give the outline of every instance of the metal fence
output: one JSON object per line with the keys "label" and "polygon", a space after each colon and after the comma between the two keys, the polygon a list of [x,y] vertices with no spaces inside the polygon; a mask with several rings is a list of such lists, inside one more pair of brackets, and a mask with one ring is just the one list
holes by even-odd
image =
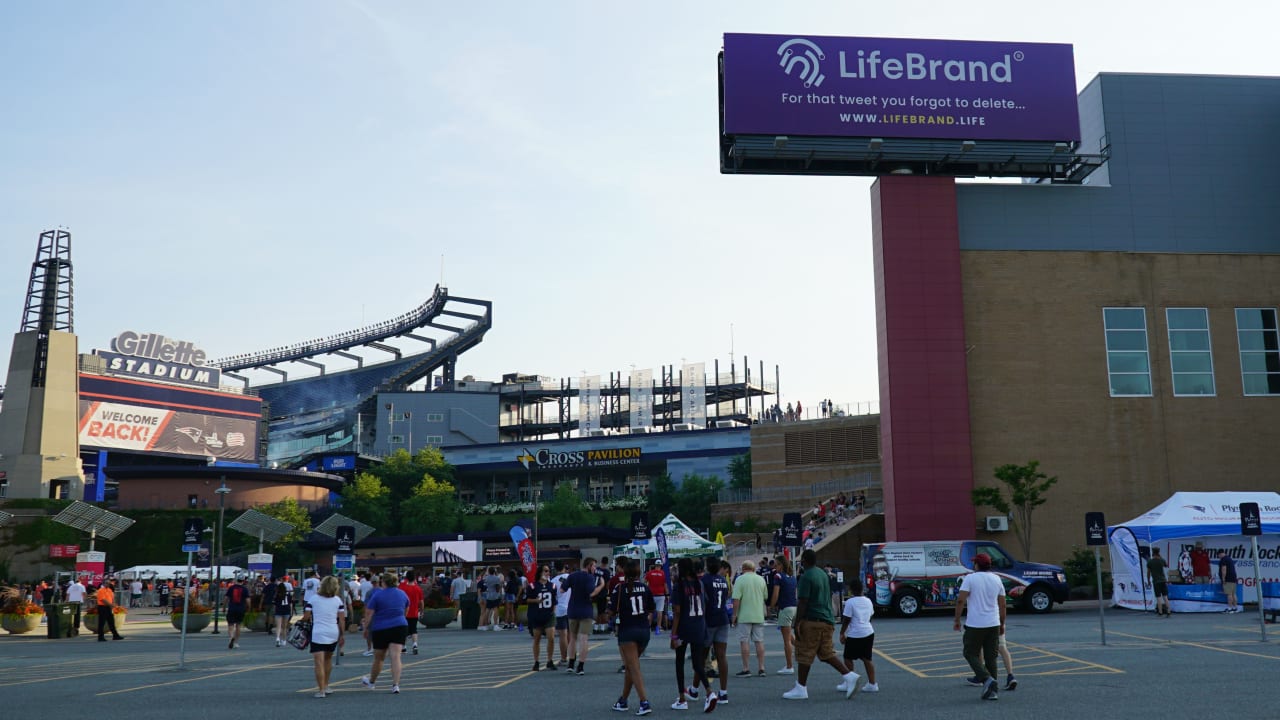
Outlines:
{"label": "metal fence", "polygon": [[816,483],[778,487],[739,489],[728,488],[720,490],[718,494],[718,503],[741,503],[818,498],[825,499],[843,492],[848,493],[880,486],[879,482],[873,473],[868,472],[844,478]]}

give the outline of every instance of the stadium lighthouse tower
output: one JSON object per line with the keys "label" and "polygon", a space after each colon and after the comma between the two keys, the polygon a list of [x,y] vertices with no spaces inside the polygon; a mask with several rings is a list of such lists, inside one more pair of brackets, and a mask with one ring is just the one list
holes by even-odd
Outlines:
{"label": "stadium lighthouse tower", "polygon": [[78,339],[74,333],[71,234],[64,229],[42,231],[31,272],[21,326],[14,337],[0,421],[0,482],[7,482],[7,498],[73,497],[84,481],[78,446]]}

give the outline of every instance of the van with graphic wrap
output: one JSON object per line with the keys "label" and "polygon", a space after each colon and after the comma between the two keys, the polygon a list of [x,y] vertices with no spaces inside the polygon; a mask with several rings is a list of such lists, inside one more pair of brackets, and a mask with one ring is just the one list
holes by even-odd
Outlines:
{"label": "van with graphic wrap", "polygon": [[1037,613],[1049,612],[1055,602],[1064,602],[1068,596],[1068,586],[1063,569],[1059,566],[1018,561],[996,542],[988,540],[960,540],[875,543],[864,545],[861,552],[860,565],[866,594],[878,609],[891,610],[904,617],[913,617],[925,610],[954,608],[963,576],[973,571],[973,557],[984,552],[992,558],[992,571],[1000,576],[1006,588],[1009,606]]}

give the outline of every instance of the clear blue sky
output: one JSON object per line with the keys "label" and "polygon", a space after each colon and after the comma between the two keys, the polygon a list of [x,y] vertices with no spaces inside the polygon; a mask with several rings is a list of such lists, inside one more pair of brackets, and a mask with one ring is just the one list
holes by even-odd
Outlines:
{"label": "clear blue sky", "polygon": [[863,402],[878,396],[867,179],[720,176],[717,163],[715,59],[724,31],[1075,43],[1078,86],[1102,70],[1280,75],[1272,34],[1278,10],[1257,2],[1173,3],[1132,9],[1125,3],[925,2],[872,5],[844,2],[450,3],[406,1],[118,2],[31,2],[0,5],[0,204],[0,368],[8,368],[9,334],[17,330],[38,232],[61,224],[73,231],[77,329],[85,353],[128,328],[192,340],[216,357],[324,336],[403,313],[424,301],[442,275],[452,293],[494,300],[495,327],[482,345],[464,355],[459,372],[489,379],[513,371],[567,377],[718,359],[726,366],[731,352],[781,366],[784,400]]}

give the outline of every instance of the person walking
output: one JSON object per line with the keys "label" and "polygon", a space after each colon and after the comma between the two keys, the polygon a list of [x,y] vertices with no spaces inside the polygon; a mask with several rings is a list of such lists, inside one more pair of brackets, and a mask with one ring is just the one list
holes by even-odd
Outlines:
{"label": "person walking", "polygon": [[417,655],[419,651],[418,642],[418,624],[421,611],[424,601],[424,595],[422,589],[417,583],[413,582],[410,574],[406,573],[398,586],[408,599],[408,604],[405,613],[407,627],[406,636],[406,642],[400,651],[405,652],[409,651],[408,640],[412,640],[412,654]]}
{"label": "person walking", "polygon": [[796,661],[798,665],[797,681],[794,687],[782,695],[784,699],[799,700],[808,699],[807,682],[814,659],[820,659],[838,671],[842,677],[842,682],[838,687],[845,692],[847,699],[858,693],[862,679],[833,650],[834,619],[830,601],[830,583],[827,573],[816,565],[816,553],[812,550],[805,550],[801,555],[802,573],[797,583],[796,636]]}
{"label": "person walking", "polygon": [[243,579],[237,576],[225,593],[226,605],[226,618],[229,640],[227,649],[237,649],[242,626],[248,609],[249,593],[248,589],[243,583]]}
{"label": "person walking", "polygon": [[378,591],[370,595],[364,610],[364,624],[369,635],[374,653],[370,672],[361,678],[361,685],[371,690],[376,690],[376,682],[382,668],[383,662],[389,655],[392,680],[391,692],[398,695],[402,668],[401,654],[406,640],[408,626],[406,615],[410,599],[398,586],[396,574],[388,572],[380,575]]}
{"label": "person walking", "polygon": [[594,598],[602,592],[605,584],[595,572],[596,562],[594,558],[589,557],[584,560],[581,568],[571,574],[561,583],[560,590],[570,592],[567,615],[568,619],[568,632],[570,645],[567,672],[579,675],[584,675],[589,642],[595,620]]}
{"label": "person walking", "polygon": [[1238,605],[1236,589],[1238,579],[1236,567],[1233,559],[1223,550],[1218,550],[1219,578],[1226,598],[1227,606],[1225,612],[1230,613],[1244,612]]}
{"label": "person walking", "polygon": [[741,563],[741,575],[733,582],[732,597],[735,607],[732,623],[738,630],[738,636],[742,661],[742,670],[735,675],[739,677],[750,677],[752,673],[749,668],[749,643],[754,643],[757,658],[758,676],[766,676],[765,663],[764,634],[766,583],[763,577],[756,573],[756,566],[752,561],[746,560]]}
{"label": "person walking", "polygon": [[785,666],[776,672],[780,675],[794,675],[794,628],[796,612],[796,581],[791,561],[784,556],[778,558],[771,582],[772,590],[770,605],[777,617],[777,623],[783,643]]}
{"label": "person walking", "polygon": [[113,581],[107,580],[102,583],[96,593],[96,602],[98,619],[97,632],[99,642],[105,642],[105,632],[109,629],[115,641],[125,639],[118,631],[115,622],[114,613],[115,597]]}
{"label": "person walking", "polygon": [[706,570],[701,579],[707,603],[706,610],[707,639],[706,643],[709,649],[714,655],[719,686],[718,704],[728,704],[727,688],[728,684],[727,643],[730,620],[727,603],[731,602],[731,591],[729,583],[722,573],[721,561],[715,558],[707,558],[706,563]]}
{"label": "person walking", "polygon": [[854,575],[847,583],[850,596],[844,603],[842,610],[841,642],[844,647],[843,658],[852,671],[856,660],[862,661],[867,682],[861,691],[872,693],[879,691],[873,659],[874,629],[870,621],[875,610],[869,598],[864,595],[862,581]]}
{"label": "person walking", "polygon": [[1167,573],[1167,563],[1161,556],[1159,548],[1152,548],[1150,557],[1147,562],[1147,569],[1151,582],[1155,599],[1155,611],[1158,617],[1171,617],[1168,594]]}
{"label": "person walking", "polygon": [[544,565],[539,568],[538,580],[522,589],[523,597],[527,604],[527,618],[528,630],[532,638],[532,649],[534,662],[532,668],[535,672],[540,670],[540,649],[541,639],[545,636],[547,643],[547,658],[546,669],[552,671],[557,669],[554,661],[555,645],[555,610],[557,595],[555,587],[552,583],[549,566]]}
{"label": "person walking", "polygon": [[87,590],[79,578],[73,578],[66,591],[66,600],[74,605],[73,626],[72,634],[78,636],[81,627],[82,611],[82,606]]}
{"label": "person walking", "polygon": [[331,694],[329,686],[334,654],[337,650],[342,631],[345,626],[345,603],[339,596],[341,582],[335,576],[328,576],[319,582],[317,591],[303,613],[303,619],[312,622],[310,650],[312,655],[317,688],[314,698],[323,698]]}
{"label": "person walking", "polygon": [[[707,600],[692,559],[680,557],[670,599],[673,611],[673,622],[670,639],[670,648],[675,651],[675,672],[679,693],[671,708],[677,710],[684,710],[688,708],[686,696],[696,699],[699,694],[699,686],[705,690],[704,712],[712,712],[718,703],[718,698],[706,676],[707,636],[706,613]],[[690,651],[693,668],[693,685],[685,685],[684,664],[686,649]]]}
{"label": "person walking", "polygon": [[282,648],[285,644],[284,639],[286,630],[293,613],[293,607],[291,595],[291,586],[282,578],[277,578],[273,585],[271,593],[276,640],[276,646]]}
{"label": "person walking", "polygon": [[[609,619],[617,622],[617,642],[620,656],[625,668],[622,693],[611,709],[621,712],[627,711],[630,692],[634,688],[640,702],[636,715],[641,716],[651,714],[652,708],[647,696],[639,659],[645,650],[650,638],[650,627],[656,608],[652,593],[646,583],[641,578],[641,561],[623,558],[616,563],[623,569],[624,582],[615,587],[608,604]],[[544,573],[550,575],[547,569],[543,568]],[[535,644],[535,660],[537,655]]]}
{"label": "person walking", "polygon": [[963,655],[975,674],[967,682],[983,686],[982,700],[998,700],[998,686],[996,680],[999,639],[1005,630],[1006,612],[1006,591],[1001,578],[990,571],[992,559],[985,553],[977,553],[973,559],[974,572],[965,575],[961,582],[956,606],[953,629],[960,632],[964,615]]}
{"label": "person walking", "polygon": [[655,635],[660,635],[667,626],[666,616],[667,580],[666,574],[660,562],[655,562],[644,576],[646,582],[655,601],[655,612],[651,627]]}

